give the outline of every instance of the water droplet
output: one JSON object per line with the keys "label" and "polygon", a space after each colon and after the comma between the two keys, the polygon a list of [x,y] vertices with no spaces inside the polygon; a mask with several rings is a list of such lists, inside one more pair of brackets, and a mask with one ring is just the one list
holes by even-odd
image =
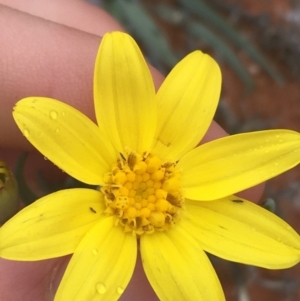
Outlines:
{"label": "water droplet", "polygon": [[63,110],[61,114],[63,115],[61,116],[65,116],[65,112]]}
{"label": "water droplet", "polygon": [[106,286],[102,283],[97,283],[96,285],[96,289],[99,294],[103,294],[107,291]]}
{"label": "water droplet", "polygon": [[98,250],[97,249],[93,249],[92,251],[93,255],[98,255]]}
{"label": "water droplet", "polygon": [[280,164],[277,162],[275,162],[274,165],[277,166]]}
{"label": "water droplet", "polygon": [[59,133],[60,131],[60,129],[58,128],[56,128],[55,133]]}
{"label": "water droplet", "polygon": [[121,295],[124,291],[124,289],[122,287],[118,287],[117,289],[117,293]]}
{"label": "water droplet", "polygon": [[44,157],[44,160],[48,160],[48,158],[46,157]]}
{"label": "water droplet", "polygon": [[51,119],[55,120],[56,118],[57,120],[58,114],[56,111],[52,110],[51,112],[50,110],[50,115]]}
{"label": "water droplet", "polygon": [[24,128],[23,133],[25,137],[29,137],[30,133],[31,132],[27,129],[25,129]]}

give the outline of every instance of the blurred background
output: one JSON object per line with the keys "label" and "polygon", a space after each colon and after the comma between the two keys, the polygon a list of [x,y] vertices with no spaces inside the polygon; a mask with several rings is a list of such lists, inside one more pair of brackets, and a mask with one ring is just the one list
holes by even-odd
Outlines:
{"label": "blurred background", "polygon": [[[136,40],[142,49],[148,61],[165,75],[169,72],[178,61],[191,51],[200,49],[214,57],[220,65],[223,76],[222,95],[215,119],[229,134],[267,129],[284,128],[300,131],[300,0],[130,0],[88,0],[93,4],[102,7],[115,17]],[[273,271],[232,263],[211,256],[213,263],[220,278],[228,301],[300,301],[300,265],[287,270]],[[298,167],[268,182],[262,202],[264,206],[273,211],[289,223],[300,233],[300,168]],[[15,169],[15,175],[19,184],[21,196],[25,203],[30,204],[36,197],[26,185],[22,171],[26,160],[26,153],[20,157]],[[72,178],[64,183],[64,187],[79,186]],[[0,186],[5,180],[0,165]],[[42,187],[46,182],[41,180],[38,185]],[[44,187],[44,191],[50,193],[49,188]],[[42,179],[44,175],[38,175]]]}

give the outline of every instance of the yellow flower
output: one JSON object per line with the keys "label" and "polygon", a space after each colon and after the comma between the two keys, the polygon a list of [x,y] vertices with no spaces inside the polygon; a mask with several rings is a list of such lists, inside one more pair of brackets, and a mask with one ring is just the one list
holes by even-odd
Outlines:
{"label": "yellow flower", "polygon": [[260,207],[233,194],[264,181],[296,165],[299,161],[300,135],[296,132],[285,130],[264,131],[227,137],[196,147],[210,125],[217,106],[221,83],[220,71],[214,60],[199,51],[195,51],[186,57],[173,69],[156,94],[150,72],[138,47],[131,37],[123,33],[114,32],[104,36],[96,60],[94,79],[95,110],[98,126],[77,110],[61,102],[49,98],[31,97],[20,101],[14,109],[14,118],[25,136],[37,149],[67,173],[83,182],[100,186],[99,191],[88,189],[72,189],[60,191],[46,196],[24,209],[4,225],[0,231],[0,256],[12,260],[40,260],[74,253],[55,297],[55,301],[76,300],[116,300],[121,296],[133,273],[139,244],[145,272],[154,290],[161,300],[224,300],[223,292],[215,272],[205,252],[233,261],[274,269],[289,267],[299,262],[300,252],[300,240],[298,234],[282,220]]}

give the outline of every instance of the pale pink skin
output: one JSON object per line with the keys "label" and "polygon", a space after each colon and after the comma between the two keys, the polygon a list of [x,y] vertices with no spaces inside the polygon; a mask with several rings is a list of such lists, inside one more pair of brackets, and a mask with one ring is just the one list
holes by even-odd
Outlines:
{"label": "pale pink skin", "polygon": [[[0,84],[1,98],[0,121],[0,158],[12,166],[20,151],[25,150],[32,151],[29,177],[41,169],[52,178],[57,176],[55,169],[41,159],[41,155],[36,153],[31,146],[21,134],[11,116],[12,108],[17,101],[22,98],[35,95],[52,97],[66,102],[77,108],[94,120],[92,89],[92,84],[94,61],[101,37],[106,31],[123,30],[119,24],[105,12],[85,2],[76,0],[28,0],[24,1],[12,0],[0,0],[0,24],[1,32],[0,55]],[[69,257],[35,262],[17,262],[0,259],[0,289],[2,301],[13,301],[52,300],[58,285],[66,267]],[[137,265],[132,279],[124,294],[120,300],[137,300],[154,301],[158,299],[148,282],[142,268],[140,258],[138,258]],[[220,126],[213,122],[203,141],[209,141],[227,134]],[[242,193],[243,197],[258,203],[263,190],[263,185],[259,185]],[[163,80],[163,76],[152,67],[151,69],[157,89]],[[64,52],[64,48],[71,51]]]}

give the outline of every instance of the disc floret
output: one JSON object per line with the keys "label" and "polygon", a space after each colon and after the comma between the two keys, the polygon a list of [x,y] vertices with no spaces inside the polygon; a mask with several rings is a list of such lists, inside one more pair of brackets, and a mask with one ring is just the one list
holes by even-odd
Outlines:
{"label": "disc floret", "polygon": [[180,174],[176,167],[176,162],[164,162],[157,156],[150,153],[139,154],[129,151],[124,154],[120,154],[116,164],[112,169],[105,177],[105,184],[101,189],[104,195],[107,207],[106,213],[116,215],[116,223],[124,226],[124,232],[132,232],[139,235],[156,231],[165,231],[174,225],[179,219],[180,210],[184,202],[180,187]]}

